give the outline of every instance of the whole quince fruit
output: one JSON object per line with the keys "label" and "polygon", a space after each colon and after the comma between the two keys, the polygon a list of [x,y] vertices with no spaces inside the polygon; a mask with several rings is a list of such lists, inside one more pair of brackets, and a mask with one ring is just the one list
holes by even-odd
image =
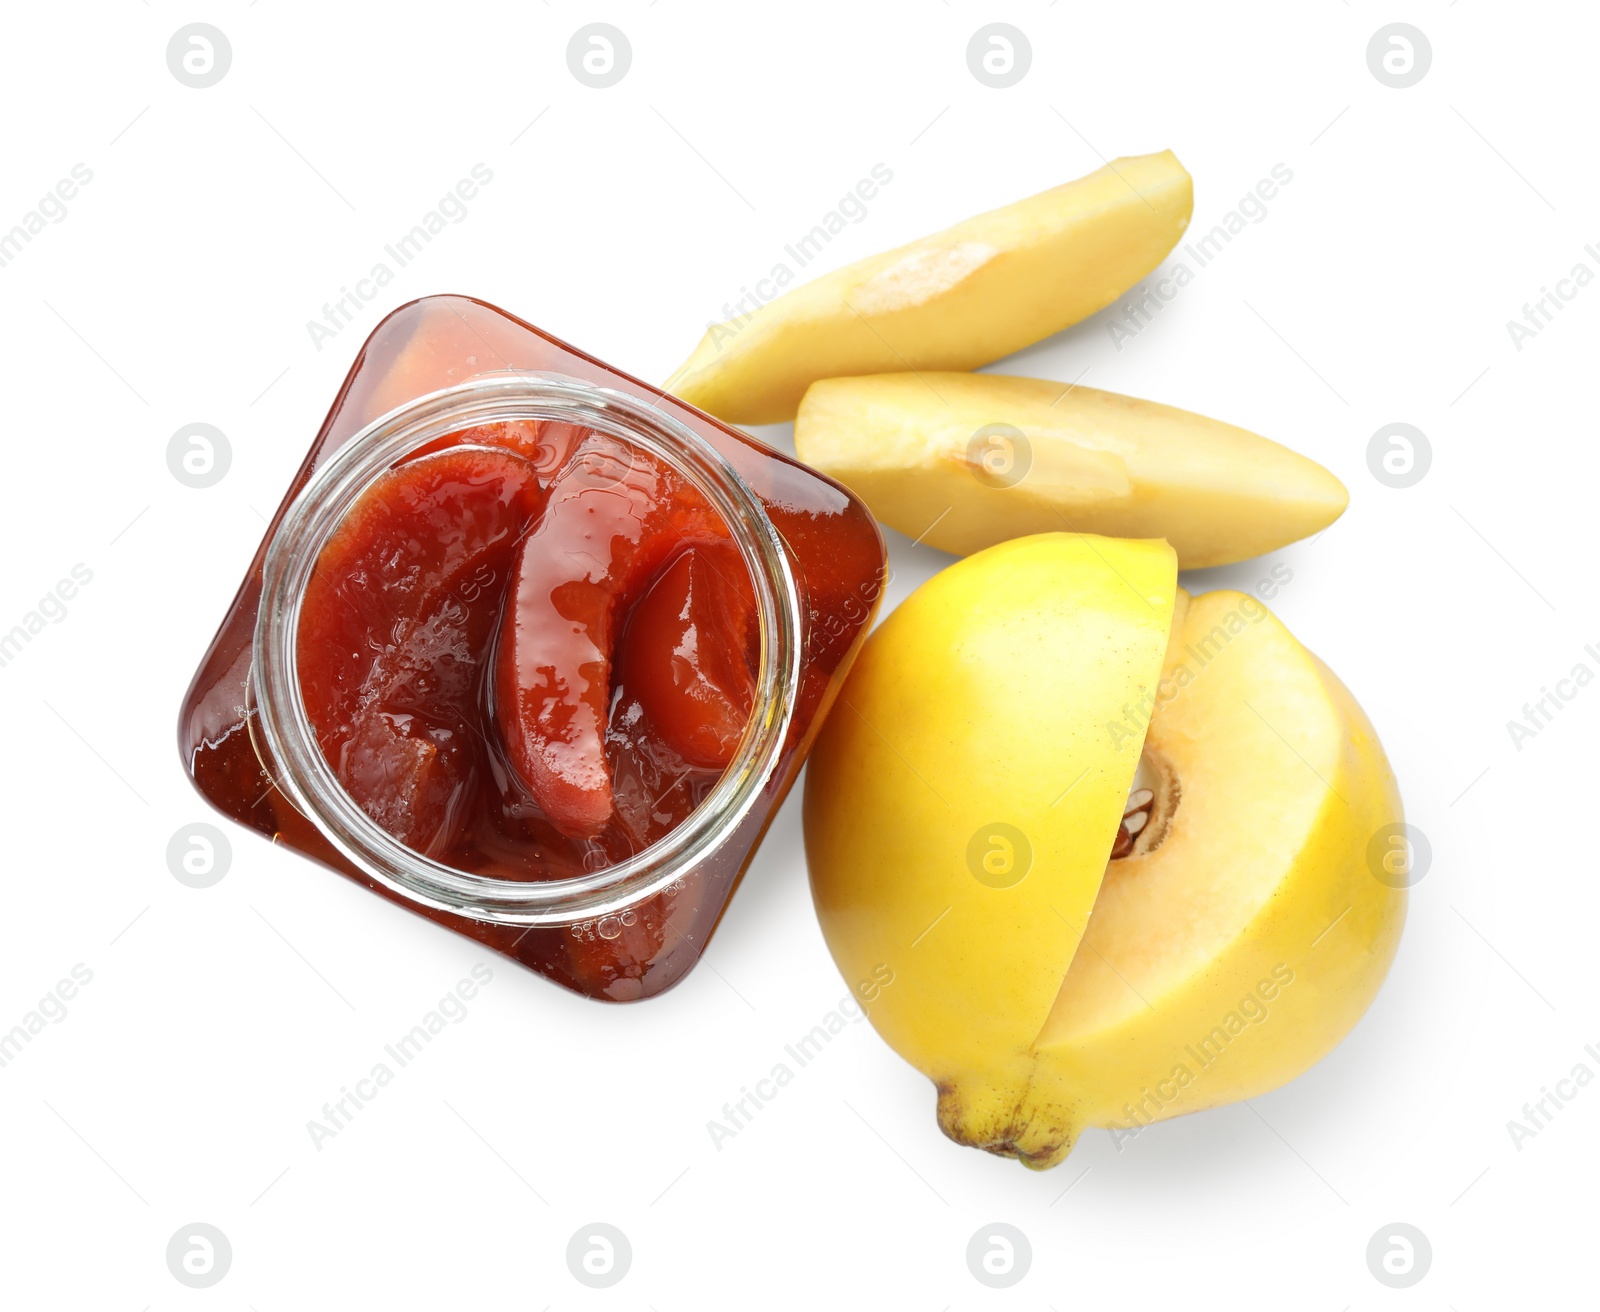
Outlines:
{"label": "whole quince fruit", "polygon": [[1400,798],[1379,741],[1351,694],[1255,597],[1228,591],[1190,597],[1176,586],[1176,556],[1167,543],[1055,532],[1006,542],[959,561],[916,591],[869,638],[811,755],[803,813],[815,906],[830,950],[848,982],[893,977],[893,986],[861,990],[873,1027],[937,1086],[939,1125],[950,1138],[1042,1168],[1062,1161],[1085,1126],[1132,1135],[1153,1121],[1258,1095],[1300,1074],[1334,1047],[1371,1004],[1397,947],[1406,902]]}

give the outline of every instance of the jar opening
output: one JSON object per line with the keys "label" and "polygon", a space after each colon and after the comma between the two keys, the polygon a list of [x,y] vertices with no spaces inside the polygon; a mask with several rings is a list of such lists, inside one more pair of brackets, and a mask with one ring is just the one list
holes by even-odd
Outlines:
{"label": "jar opening", "polygon": [[[733,833],[755,805],[778,765],[795,706],[801,670],[801,604],[787,549],[761,503],[723,454],[706,438],[639,397],[560,376],[520,373],[489,373],[402,405],[356,434],[316,471],[289,507],[266,551],[250,678],[250,722],[263,763],[281,792],[358,869],[412,902],[486,922],[523,925],[560,925],[620,913],[681,880]],[[455,869],[409,848],[376,823],[344,788],[317,743],[298,678],[297,645],[301,600],[321,550],[360,496],[383,474],[427,443],[464,428],[493,423],[542,420],[568,423],[608,434],[643,449],[690,483],[724,520],[749,572],[755,598],[759,650],[754,705],[732,760],[710,792],[680,824],[649,846],[616,864],[572,878],[538,881],[504,879]]]}

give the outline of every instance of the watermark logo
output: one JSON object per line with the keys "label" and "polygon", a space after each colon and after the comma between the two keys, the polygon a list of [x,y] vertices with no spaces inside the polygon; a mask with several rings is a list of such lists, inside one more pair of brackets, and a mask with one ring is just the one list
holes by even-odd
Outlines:
{"label": "watermark logo", "polygon": [[[1508,320],[1505,325],[1512,344],[1518,352],[1554,322],[1555,316],[1575,300],[1580,292],[1595,280],[1595,272],[1588,262],[1581,260],[1573,265],[1566,276],[1556,280],[1554,289],[1542,285],[1540,297],[1522,305],[1522,321]],[[1592,243],[1584,246],[1584,255],[1600,263],[1600,249]]]}
{"label": "watermark logo", "polygon": [[1279,963],[1246,994],[1205,1034],[1184,1046],[1183,1055],[1189,1060],[1176,1063],[1169,1075],[1141,1089],[1137,1101],[1126,1103],[1122,1109],[1126,1121],[1112,1121],[1108,1126],[1115,1147],[1119,1153],[1151,1125],[1163,1118],[1191,1085],[1226,1056],[1237,1039],[1271,1019],[1271,1005],[1296,981],[1295,971],[1286,963]]}
{"label": "watermark logo", "polygon": [[1030,471],[1032,462],[1031,443],[1023,431],[1007,423],[992,423],[977,429],[967,443],[966,463],[977,479],[988,487],[1007,490],[1022,481]]}
{"label": "watermark logo", "polygon": [[[1540,698],[1522,705],[1522,721],[1508,720],[1506,726],[1511,742],[1518,752],[1522,751],[1525,743],[1536,737],[1553,723],[1558,715],[1577,697],[1580,691],[1595,680],[1595,667],[1581,660],[1574,665],[1566,676],[1555,680],[1554,688],[1542,685]],[[1600,667],[1600,647],[1587,643],[1583,653]]]}
{"label": "watermark logo", "polygon": [[1600,1067],[1600,1044],[1587,1044],[1583,1053],[1589,1060],[1577,1062],[1567,1075],[1554,1081],[1554,1087],[1541,1086],[1541,1097],[1524,1104],[1521,1110],[1521,1117],[1508,1120],[1506,1127],[1512,1144],[1519,1153],[1523,1150],[1524,1142],[1535,1138],[1554,1123],[1555,1117],[1577,1098],[1580,1092],[1596,1079],[1595,1068],[1590,1065],[1590,1060]]}
{"label": "watermark logo", "polygon": [[480,961],[470,971],[472,977],[459,980],[452,991],[446,994],[406,1033],[384,1047],[382,1058],[374,1062],[366,1075],[341,1088],[339,1096],[323,1104],[320,1117],[312,1117],[305,1125],[314,1150],[322,1152],[325,1143],[347,1130],[358,1115],[396,1079],[398,1072],[413,1063],[448,1026],[461,1024],[469,1014],[468,1004],[493,978],[492,966]]}
{"label": "watermark logo", "polygon": [[92,970],[82,962],[72,965],[69,977],[63,977],[8,1031],[0,1031],[0,1069],[9,1066],[34,1039],[45,1031],[47,1024],[61,1024],[69,1015],[69,1003],[76,999],[80,990],[95,978]]}
{"label": "watermark logo", "polygon": [[566,51],[567,65],[573,77],[585,86],[598,89],[608,88],[620,82],[630,69],[632,56],[631,45],[624,33],[614,26],[603,23],[592,23],[577,30],[570,39]]}
{"label": "watermark logo", "polygon": [[858,1024],[867,1017],[862,1004],[874,1001],[895,979],[894,970],[886,963],[878,963],[870,977],[857,983],[853,995],[847,994],[806,1033],[792,1043],[784,1045],[784,1059],[775,1063],[767,1075],[754,1081],[754,1087],[741,1086],[740,1096],[722,1105],[720,1118],[709,1119],[706,1126],[712,1145],[720,1153],[724,1143],[750,1127],[759,1113],[776,1098],[779,1092],[796,1078],[797,1071],[812,1063],[849,1026]]}
{"label": "watermark logo", "polygon": [[966,857],[969,870],[978,881],[991,888],[1004,889],[1015,886],[1025,878],[1031,869],[1033,854],[1030,840],[1021,829],[1008,823],[994,822],[980,827],[972,836],[967,846]]}
{"label": "watermark logo", "polygon": [[783,247],[783,258],[775,261],[766,276],[755,279],[753,285],[741,286],[739,299],[725,301],[722,308],[723,320],[707,324],[708,341],[719,351],[749,325],[757,311],[780,296],[789,285],[797,281],[798,272],[820,256],[828,244],[848,227],[861,223],[868,217],[870,204],[895,177],[890,167],[879,161],[807,231]]}
{"label": "watermark logo", "polygon": [[1369,69],[1377,81],[1393,89],[1407,89],[1422,81],[1430,69],[1432,58],[1431,43],[1421,30],[1406,23],[1394,23],[1379,29],[1370,39],[1366,51],[1366,58]]}
{"label": "watermark logo", "polygon": [[1431,865],[1431,845],[1424,832],[1416,826],[1405,822],[1393,822],[1378,829],[1369,840],[1367,855],[1369,870],[1373,877],[1390,888],[1401,889],[1413,887],[1425,877]]}
{"label": "watermark logo", "polygon": [[66,204],[77,197],[79,189],[92,181],[95,175],[86,164],[80,162],[71,167],[68,176],[62,178],[36,202],[35,206],[7,231],[0,232],[0,268],[9,265],[34,238],[45,231],[47,222],[52,225],[63,223],[69,212]]}
{"label": "watermark logo", "polygon": [[1378,429],[1369,440],[1366,451],[1367,464],[1374,478],[1383,485],[1395,489],[1409,488],[1422,481],[1430,469],[1432,460],[1431,444],[1423,431],[1413,425],[1405,423],[1391,423]]}
{"label": "watermark logo", "polygon": [[[1126,743],[1141,742],[1149,722],[1159,708],[1168,706],[1188,687],[1226,650],[1234,638],[1251,626],[1260,622],[1271,612],[1254,597],[1246,595],[1238,606],[1222,616],[1210,631],[1185,644],[1182,654],[1184,659],[1166,668],[1154,689],[1142,689],[1138,699],[1122,708],[1123,719],[1107,722],[1106,729],[1112,747],[1120,749]],[[1273,566],[1268,576],[1258,581],[1253,591],[1264,601],[1271,601],[1295,577],[1288,564],[1278,563]]]}
{"label": "watermark logo", "polygon": [[216,426],[205,423],[191,423],[178,429],[169,440],[166,450],[166,463],[173,477],[184,486],[195,489],[209,488],[221,482],[231,468],[231,446],[225,434]]}
{"label": "watermark logo", "polygon": [[71,567],[70,577],[63,578],[8,630],[0,630],[0,668],[7,666],[37,637],[45,631],[47,624],[60,624],[68,615],[68,603],[76,598],[80,590],[94,579],[93,570],[81,562]]}
{"label": "watermark logo", "polygon": [[213,887],[225,877],[231,865],[231,845],[226,835],[216,826],[201,821],[180,827],[168,842],[166,857],[169,871],[176,880],[188,887],[198,889]]}
{"label": "watermark logo", "polygon": [[191,1288],[207,1288],[218,1284],[228,1273],[232,1260],[231,1244],[225,1234],[216,1226],[202,1222],[194,1222],[179,1228],[168,1241],[166,1252],[167,1265],[174,1278],[182,1284]]}
{"label": "watermark logo", "polygon": [[215,27],[204,23],[193,23],[177,30],[170,39],[166,49],[166,62],[175,80],[192,89],[206,89],[219,83],[226,75],[231,65],[231,45],[225,34]]}
{"label": "watermark logo", "polygon": [[618,1284],[628,1273],[632,1260],[631,1244],[622,1229],[608,1223],[594,1222],[578,1228],[569,1241],[566,1250],[566,1259],[569,1271],[578,1282],[591,1288],[606,1288]]}
{"label": "watermark logo", "polygon": [[847,594],[836,611],[823,617],[820,627],[832,638],[840,637],[852,628],[865,623],[894,579],[893,570],[886,564],[879,567],[873,576],[859,583],[855,595]]}
{"label": "watermark logo", "polygon": [[1432,1262],[1431,1245],[1426,1235],[1416,1226],[1401,1221],[1381,1227],[1372,1236],[1367,1246],[1366,1257],[1370,1272],[1379,1283],[1391,1288],[1408,1288],[1419,1283],[1427,1274]]}
{"label": "watermark logo", "polygon": [[323,305],[321,320],[307,320],[306,327],[312,344],[319,353],[325,344],[354,322],[364,307],[378,297],[380,292],[434,240],[450,226],[459,225],[470,215],[469,205],[494,178],[493,169],[481,162],[472,166],[467,177],[461,178],[406,232],[383,248],[384,257],[373,264],[366,275],[341,288],[339,297]]}
{"label": "watermark logo", "polygon": [[1021,82],[1031,68],[1031,44],[1025,34],[1014,26],[1003,23],[992,23],[978,29],[969,40],[966,50],[966,63],[973,77],[984,86],[995,89],[1009,88]]}
{"label": "watermark logo", "polygon": [[1025,1234],[1017,1227],[1005,1222],[995,1222],[978,1229],[967,1242],[966,1257],[968,1268],[974,1279],[990,1288],[1000,1289],[1014,1286],[1023,1280],[1031,1267],[1032,1257],[1031,1245]]}
{"label": "watermark logo", "polygon": [[1278,163],[1204,234],[1197,234],[1181,248],[1181,255],[1162,278],[1136,286],[1105,321],[1108,334],[1117,351],[1152,322],[1156,315],[1234,240],[1248,228],[1264,222],[1270,213],[1270,204],[1294,178],[1294,173],[1285,163]]}

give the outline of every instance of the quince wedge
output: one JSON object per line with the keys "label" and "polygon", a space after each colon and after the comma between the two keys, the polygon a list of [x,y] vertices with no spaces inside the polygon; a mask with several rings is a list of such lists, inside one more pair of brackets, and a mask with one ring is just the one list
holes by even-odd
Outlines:
{"label": "quince wedge", "polygon": [[666,381],[665,390],[725,421],[749,425],[791,420],[808,386],[817,379],[895,371],[970,369],[992,362],[1070,326],[1103,308],[1159,265],[1185,231],[1193,208],[1192,178],[1169,151],[1114,160],[1096,172],[890,251],[872,256],[793,288],[744,317],[711,326],[686,362]]}
{"label": "quince wedge", "polygon": [[1302,455],[1247,430],[1174,407],[1080,386],[1015,376],[933,372],[830,379],[812,384],[800,406],[793,435],[800,458],[855,490],[882,522],[942,550],[964,555],[1014,537],[1063,529],[1132,538],[1164,537],[1174,546],[1183,569],[1221,565],[1263,554],[1323,530],[1343,513],[1349,496],[1337,477]]}
{"label": "quince wedge", "polygon": [[1387,972],[1404,922],[1405,880],[1371,856],[1398,830],[1403,812],[1394,780],[1373,729],[1347,690],[1255,597],[1227,591],[1193,597],[1154,586],[1155,543],[1054,534],[1014,540],[962,560],[911,596],[867,642],[811,755],[803,815],[813,894],[826,941],[847,981],[892,978],[890,986],[860,990],[873,1027],[938,1088],[938,1124],[951,1139],[1043,1169],[1063,1160],[1085,1127],[1108,1127],[1121,1143],[1158,1120],[1251,1097],[1290,1081],[1333,1049],[1367,1009]]}

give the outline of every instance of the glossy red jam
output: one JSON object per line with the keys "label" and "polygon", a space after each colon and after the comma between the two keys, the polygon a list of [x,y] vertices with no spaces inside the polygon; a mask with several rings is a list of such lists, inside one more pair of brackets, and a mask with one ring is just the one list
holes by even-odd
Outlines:
{"label": "glossy red jam", "polygon": [[[397,310],[368,339],[192,685],[180,722],[180,748],[199,790],[222,811],[586,995],[624,1001],[659,993],[692,968],[794,775],[875,609],[883,578],[882,540],[863,506],[830,480],[479,301],[437,296]],[[377,417],[421,395],[506,369],[563,376],[644,398],[709,441],[758,497],[785,547],[801,602],[801,679],[781,757],[755,808],[714,852],[664,891],[604,920],[522,928],[422,906],[368,877],[292,806],[257,756],[247,686],[265,552],[289,502],[326,458]],[[530,420],[469,426],[427,443],[369,483],[316,554],[300,603],[295,643],[300,691],[316,743],[342,788],[371,820],[412,849],[460,871],[509,881],[558,880],[607,868],[645,850],[691,815],[733,759],[758,695],[757,591],[731,528],[682,474],[638,444],[572,424]]]}
{"label": "glossy red jam", "polygon": [[371,818],[409,846],[459,869],[510,879],[562,878],[627,859],[679,824],[731,760],[751,710],[758,649],[751,578],[724,524],[696,491],[642,450],[607,435],[579,431],[544,477],[522,450],[544,425],[505,424],[453,434],[449,444],[394,467],[364,493],[319,556],[301,605],[297,647],[302,694],[322,752],[345,787]]}

